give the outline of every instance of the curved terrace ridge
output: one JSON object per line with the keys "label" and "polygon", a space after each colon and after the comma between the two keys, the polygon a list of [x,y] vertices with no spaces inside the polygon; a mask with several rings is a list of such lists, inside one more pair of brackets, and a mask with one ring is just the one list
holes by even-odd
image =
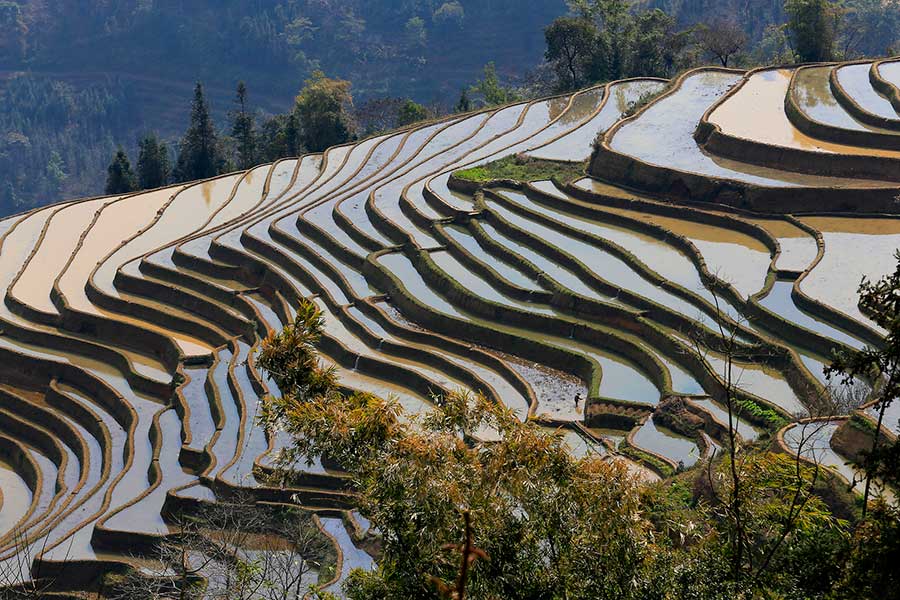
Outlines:
{"label": "curved terrace ridge", "polygon": [[[280,392],[256,365],[264,339],[292,323],[301,299],[311,299],[325,318],[320,360],[336,369],[342,388],[395,397],[409,413],[428,413],[440,396],[457,389],[476,389],[517,416],[561,430],[574,453],[595,452],[653,480],[709,457],[727,431],[722,382],[729,347],[740,375],[738,434],[749,441],[770,434],[786,449],[829,392],[823,370],[834,350],[880,345],[883,335],[851,294],[861,277],[877,278],[894,269],[893,251],[900,246],[900,124],[893,110],[900,71],[895,60],[810,65],[751,71],[711,68],[689,71],[675,80],[627,79],[567,94],[456,115],[212,179],[134,194],[61,203],[0,220],[0,365],[5,381],[0,387],[0,566],[16,567],[23,582],[79,564],[74,590],[114,568],[149,560],[155,543],[179,534],[176,516],[244,493],[257,502],[298,505],[310,513],[337,560],[315,577],[334,590],[354,566],[373,568],[345,473],[319,461],[282,464],[291,436],[260,424],[261,398]],[[854,474],[828,442],[849,415],[819,428],[824,465],[851,481]],[[670,431],[665,411],[674,398],[697,420],[697,430]],[[26,549],[34,559],[19,565],[14,555]],[[866,409],[851,418],[872,420]]]}

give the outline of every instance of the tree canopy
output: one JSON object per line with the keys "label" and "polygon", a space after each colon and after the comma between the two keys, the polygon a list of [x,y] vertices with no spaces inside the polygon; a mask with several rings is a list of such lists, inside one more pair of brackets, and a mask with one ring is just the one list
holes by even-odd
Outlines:
{"label": "tree canopy", "polygon": [[354,129],[349,110],[352,105],[351,83],[345,80],[328,78],[323,72],[317,70],[307,82],[296,99],[294,112],[301,127],[300,139],[304,147],[313,152],[323,151],[328,147],[344,143],[353,139]]}
{"label": "tree canopy", "polygon": [[237,87],[235,100],[237,107],[233,114],[232,121],[232,135],[235,141],[237,160],[237,166],[241,169],[247,169],[257,164],[257,139],[255,129],[255,120],[247,105],[247,87],[242,80]]}
{"label": "tree canopy", "polygon": [[168,148],[155,134],[149,134],[140,140],[139,144],[138,175],[138,184],[141,189],[151,189],[164,186],[168,183],[170,175]]}
{"label": "tree canopy", "polygon": [[813,62],[832,61],[835,56],[835,46],[840,14],[837,6],[828,0],[787,0],[785,4],[785,10],[788,16],[787,30],[789,31],[793,49],[799,61],[804,62]]}
{"label": "tree canopy", "polygon": [[209,110],[209,106],[204,94],[204,89],[202,84],[198,82],[195,87],[189,126],[179,146],[179,153],[175,172],[176,178],[180,181],[188,181],[213,177],[221,173],[224,166],[224,161],[219,144],[219,139]]}
{"label": "tree canopy", "polygon": [[399,108],[397,122],[398,126],[402,126],[409,125],[427,119],[429,115],[427,108],[408,98]]}
{"label": "tree canopy", "polygon": [[546,50],[545,57],[555,70],[562,89],[567,90],[577,89],[582,86],[588,77],[593,56],[593,46],[597,33],[596,28],[591,20],[579,17],[563,17],[556,20],[545,29]]}
{"label": "tree canopy", "polygon": [[[285,475],[318,458],[347,471],[361,512],[378,532],[381,550],[375,571],[352,571],[342,590],[349,600],[396,598],[451,598],[463,580],[467,598],[565,598],[576,600],[783,598],[837,600],[861,589],[864,600],[878,599],[893,576],[889,567],[872,574],[865,568],[886,566],[896,553],[894,508],[882,505],[869,520],[854,525],[842,515],[854,515],[853,503],[819,465],[795,454],[771,451],[766,443],[731,445],[733,450],[656,485],[641,484],[624,465],[592,451],[576,457],[560,433],[535,421],[521,422],[509,411],[481,395],[458,391],[436,399],[432,412],[420,417],[405,413],[396,401],[362,393],[342,393],[335,369],[321,365],[316,350],[324,330],[324,316],[312,300],[301,300],[295,322],[265,340],[258,364],[274,380],[282,395],[264,399],[262,418],[267,427],[289,433],[295,442],[281,458]],[[804,439],[815,439],[817,424],[802,425]],[[462,580],[460,562],[469,565]]]}
{"label": "tree canopy", "polygon": [[130,193],[137,190],[137,181],[131,167],[130,163],[124,150],[120,148],[116,153],[108,168],[108,174],[105,189],[106,195],[117,195]]}

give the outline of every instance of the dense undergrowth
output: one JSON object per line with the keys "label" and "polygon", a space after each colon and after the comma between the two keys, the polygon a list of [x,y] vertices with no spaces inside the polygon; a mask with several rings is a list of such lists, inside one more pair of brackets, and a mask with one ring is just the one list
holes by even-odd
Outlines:
{"label": "dense undergrowth", "polygon": [[267,339],[258,364],[275,380],[284,395],[268,399],[263,417],[268,426],[285,428],[297,441],[284,464],[321,457],[348,470],[361,510],[381,535],[377,570],[352,572],[343,589],[351,600],[463,597],[475,599],[681,599],[712,600],[766,598],[793,599],[896,598],[896,589],[883,586],[895,578],[886,565],[898,557],[896,539],[898,509],[877,500],[862,519],[859,502],[843,481],[797,455],[777,450],[770,432],[753,444],[737,446],[687,470],[649,486],[640,484],[623,465],[593,453],[579,459],[572,455],[562,437],[532,421],[521,423],[508,410],[479,395],[457,392],[438,399],[435,411],[425,417],[407,414],[396,402],[361,393],[341,393],[333,370],[319,365],[316,348],[325,324],[313,302],[304,302],[293,325]]}

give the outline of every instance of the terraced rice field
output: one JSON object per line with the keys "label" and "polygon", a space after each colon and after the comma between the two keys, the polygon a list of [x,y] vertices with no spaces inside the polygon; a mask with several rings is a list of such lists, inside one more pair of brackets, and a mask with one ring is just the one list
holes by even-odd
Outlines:
{"label": "terraced rice field", "polygon": [[[478,389],[519,416],[563,431],[573,451],[625,462],[646,480],[695,464],[721,445],[723,423],[721,334],[734,338],[744,412],[737,427],[749,441],[817,410],[826,392],[822,370],[832,351],[880,344],[882,334],[854,302],[860,277],[877,278],[892,270],[900,236],[895,139],[900,130],[889,87],[899,85],[895,61],[747,72],[718,69],[695,70],[670,83],[647,79],[612,83],[575,94],[462,115],[211,180],[131,195],[61,203],[0,221],[2,404],[0,411],[0,562],[23,580],[79,564],[76,588],[115,563],[131,563],[154,540],[177,532],[170,515],[247,490],[261,501],[299,503],[313,514],[341,558],[326,586],[335,591],[352,566],[371,567],[372,559],[357,545],[362,527],[341,475],[318,464],[297,464],[297,488],[278,487],[267,478],[288,438],[257,425],[258,399],[275,390],[254,365],[262,339],[291,321],[300,297],[314,298],[328,321],[321,359],[337,367],[344,387],[395,396],[409,412],[428,412],[436,394],[458,388]],[[558,161],[589,161],[585,175],[572,181],[505,182],[480,187],[453,174],[513,154]],[[707,424],[692,436],[665,429],[658,406],[678,396]],[[633,116],[622,119],[637,100],[663,92]],[[13,554],[27,548],[32,564],[18,564]],[[825,448],[837,424],[816,434]],[[829,447],[828,466],[847,471]],[[790,447],[797,427],[782,436]]]}

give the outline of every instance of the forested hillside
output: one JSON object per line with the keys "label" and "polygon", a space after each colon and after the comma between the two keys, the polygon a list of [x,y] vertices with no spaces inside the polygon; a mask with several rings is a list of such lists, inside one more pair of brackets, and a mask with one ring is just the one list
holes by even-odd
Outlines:
{"label": "forested hillside", "polygon": [[[814,0],[712,0],[642,0],[638,3],[645,8],[657,8],[677,17],[679,27],[688,27],[717,20],[732,21],[739,24],[747,34],[750,41],[757,45],[757,60],[764,60],[778,43],[780,34],[779,28],[787,19],[786,6],[803,7],[817,4]],[[834,19],[839,21],[836,43],[837,58],[851,58],[880,55],[898,48],[891,48],[900,38],[897,25],[900,8],[896,0],[843,0],[829,3],[834,9]]]}
{"label": "forested hillside", "polygon": [[783,0],[645,0],[641,3],[648,8],[658,8],[669,14],[677,15],[679,26],[689,26],[704,22],[714,18],[732,19],[741,24],[751,39],[759,40],[764,36],[767,26],[783,24],[785,16]]}
{"label": "forested hillside", "polygon": [[[310,149],[318,143],[300,143],[296,134],[309,124],[301,123],[292,101],[314,73],[322,73],[343,90],[337,99],[347,139],[455,111],[632,76],[670,77],[687,68],[708,63],[747,68],[762,64],[848,59],[889,54],[896,49],[900,30],[900,0],[274,0],[0,0],[0,214],[8,214],[57,199],[102,194],[110,158],[124,149],[118,170],[126,169],[125,156],[138,159],[138,140],[151,133],[167,144],[168,161],[174,166],[197,82],[202,81],[212,125],[221,143],[217,172]],[[254,127],[261,129],[253,152],[240,152],[231,137],[255,138]],[[240,106],[242,135],[235,120],[237,82],[246,83]],[[798,36],[823,43],[801,48]],[[790,27],[815,20],[815,28]],[[476,98],[459,97],[464,89]]]}
{"label": "forested hillside", "polygon": [[287,109],[304,81],[316,69],[352,81],[355,99],[403,95],[425,103],[440,99],[455,102],[461,87],[476,78],[486,63],[493,60],[502,74],[514,78],[541,61],[544,27],[567,9],[564,0],[414,0],[383,2],[356,0],[67,0],[0,1],[0,76],[3,80],[0,116],[0,202],[4,213],[17,206],[101,192],[106,166],[118,143],[134,153],[139,134],[152,129],[171,141],[185,128],[194,82],[203,80],[215,115],[220,121],[232,106],[233,88],[240,79],[248,84],[256,108],[272,113]]}

